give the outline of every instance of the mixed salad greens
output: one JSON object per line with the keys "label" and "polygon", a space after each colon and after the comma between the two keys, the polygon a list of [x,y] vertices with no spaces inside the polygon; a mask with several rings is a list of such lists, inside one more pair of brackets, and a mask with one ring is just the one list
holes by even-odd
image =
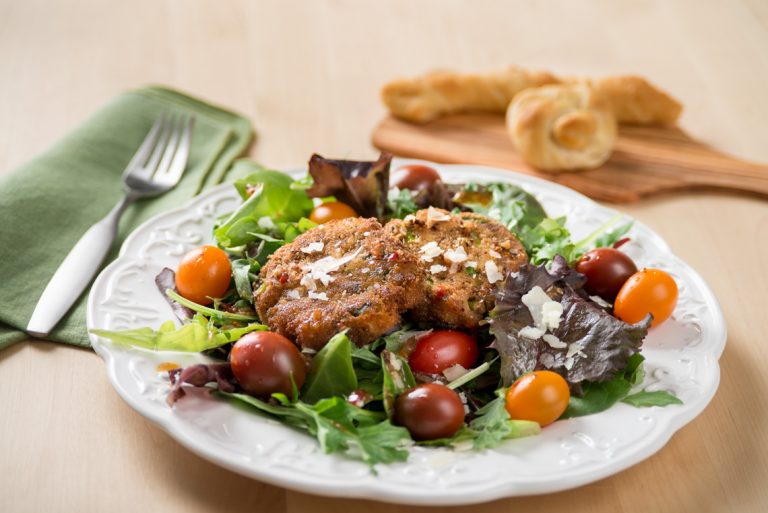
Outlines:
{"label": "mixed salad greens", "polygon": [[[181,399],[189,387],[206,387],[216,394],[315,436],[324,451],[347,453],[371,465],[407,459],[409,444],[487,449],[513,438],[534,435],[550,421],[597,413],[619,402],[639,407],[681,404],[670,392],[641,390],[644,375],[641,344],[649,329],[670,314],[676,299],[676,288],[658,305],[641,294],[649,273],[661,271],[639,271],[613,247],[625,242],[632,223],[620,224],[616,218],[582,240],[574,241],[563,218],[550,218],[535,197],[511,182],[452,184],[414,172],[390,189],[389,156],[383,155],[375,162],[331,160],[314,155],[310,161],[308,176],[299,180],[243,160],[237,166],[252,166],[248,176],[233,183],[243,202],[234,212],[219,219],[213,230],[216,249],[227,257],[209,264],[205,253],[198,251],[195,262],[184,260],[176,272],[165,268],[155,281],[182,323],[179,329],[169,320],[157,330],[146,328],[123,331],[91,330],[114,343],[151,350],[203,352],[218,362],[170,370],[171,390],[167,398],[170,405]],[[259,273],[272,253],[325,220],[315,214],[320,206],[332,207],[339,202],[359,215],[381,220],[402,219],[428,207],[479,213],[501,223],[517,236],[527,253],[530,262],[501,281],[495,293],[495,307],[477,331],[451,336],[470,338],[477,349],[472,368],[457,365],[431,376],[411,369],[413,352],[419,344],[441,332],[440,327],[406,324],[360,348],[342,330],[316,352],[307,349],[271,393],[249,393],[237,361],[238,342],[269,332],[269,327],[260,323],[254,304],[254,292],[259,290]],[[420,387],[430,387],[436,401],[460,405],[459,422],[440,436],[425,436],[403,412],[417,408]],[[546,421],[525,411],[553,408],[553,404],[538,404],[551,390],[560,390],[553,417]],[[224,273],[217,290],[199,293],[182,284],[191,280],[191,287],[210,286],[215,273]],[[610,277],[600,267],[607,257],[613,266]],[[624,272],[615,277],[617,260]],[[193,266],[206,264],[202,272]]]}

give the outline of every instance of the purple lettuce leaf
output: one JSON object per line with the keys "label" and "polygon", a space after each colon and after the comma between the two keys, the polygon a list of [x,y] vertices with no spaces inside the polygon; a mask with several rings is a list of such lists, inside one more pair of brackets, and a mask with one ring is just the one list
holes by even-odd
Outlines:
{"label": "purple lettuce leaf", "polygon": [[383,151],[377,161],[359,161],[326,159],[314,153],[309,162],[309,172],[313,179],[314,183],[306,192],[309,197],[323,197],[334,196],[337,200],[349,205],[361,216],[383,219],[389,185],[389,171],[392,155]]}
{"label": "purple lettuce leaf", "polygon": [[[510,274],[496,295],[496,307],[491,314],[491,332],[495,338],[493,346],[500,354],[502,381],[507,387],[523,374],[536,370],[547,369],[560,373],[577,391],[581,381],[601,382],[608,380],[626,367],[628,358],[639,351],[651,322],[651,316],[632,326],[612,316],[596,303],[592,302],[581,288],[585,281],[584,276],[570,269],[564,259],[558,256],[554,260],[549,271],[544,266],[525,265],[515,274]],[[541,287],[552,300],[560,302],[563,310],[559,326],[549,334],[558,338],[558,347],[554,347],[541,337],[535,340],[519,335],[521,329],[535,324],[527,305],[522,304],[522,297],[536,286]]]}
{"label": "purple lettuce leaf", "polygon": [[236,382],[231,367],[230,363],[216,363],[212,364],[197,364],[186,367],[182,369],[175,369],[168,372],[172,387],[166,399],[168,404],[172,406],[180,399],[186,395],[186,391],[184,385],[190,385],[195,388],[206,388],[205,385],[209,383],[216,383],[219,391],[230,393],[236,392]]}
{"label": "purple lettuce leaf", "polygon": [[163,298],[168,302],[177,318],[183,322],[193,318],[196,312],[182,305],[168,296],[165,291],[169,289],[177,292],[175,282],[175,272],[169,268],[164,268],[155,278],[155,283]]}

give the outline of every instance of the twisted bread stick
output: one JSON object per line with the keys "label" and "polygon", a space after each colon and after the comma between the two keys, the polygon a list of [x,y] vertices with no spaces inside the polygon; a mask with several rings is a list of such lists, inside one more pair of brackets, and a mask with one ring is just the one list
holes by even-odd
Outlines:
{"label": "twisted bread stick", "polygon": [[525,89],[558,82],[557,78],[546,72],[531,72],[515,66],[510,66],[502,70],[480,74],[463,74],[446,71],[434,72],[416,78],[396,80],[385,85],[381,92],[382,100],[394,116],[413,122],[424,123],[443,115],[471,111],[504,113],[515,94]]}

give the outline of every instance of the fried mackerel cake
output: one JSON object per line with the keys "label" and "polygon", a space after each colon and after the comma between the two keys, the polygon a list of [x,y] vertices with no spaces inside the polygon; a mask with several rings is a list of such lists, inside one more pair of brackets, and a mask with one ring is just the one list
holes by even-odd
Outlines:
{"label": "fried mackerel cake", "polygon": [[424,268],[418,257],[406,243],[388,231],[375,219],[348,218],[326,223],[310,230],[276,251],[261,270],[261,283],[255,293],[255,302],[260,319],[272,329],[295,341],[304,348],[319,349],[334,335],[346,329],[349,337],[356,345],[365,345],[401,325],[401,315],[424,301],[426,284]]}
{"label": "fried mackerel cake", "polygon": [[514,234],[501,224],[483,215],[471,213],[452,214],[444,210],[430,207],[419,211],[403,220],[392,220],[384,227],[391,236],[406,245],[415,253],[426,277],[426,300],[417,305],[411,315],[414,319],[457,328],[475,328],[494,306],[493,290],[511,272],[515,272],[528,261],[525,250]]}

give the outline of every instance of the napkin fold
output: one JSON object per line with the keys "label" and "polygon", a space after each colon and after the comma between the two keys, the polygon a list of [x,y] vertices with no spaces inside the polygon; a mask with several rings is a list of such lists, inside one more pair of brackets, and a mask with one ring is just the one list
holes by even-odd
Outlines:
{"label": "napkin fold", "polygon": [[[247,148],[253,136],[250,122],[244,117],[164,87],[153,86],[127,92],[114,99],[76,129],[43,153],[11,173],[0,175],[0,349],[28,337],[23,331],[45,286],[70,250],[89,227],[106,215],[123,194],[121,174],[160,113],[193,114],[196,119],[187,168],[178,186],[159,197],[139,200],[125,211],[111,255],[105,261],[104,266],[115,257],[124,238],[141,223],[156,214],[182,204],[207,187],[222,182],[234,159]],[[85,305],[88,293],[88,288],[49,336],[51,340],[90,348],[86,327]]]}

